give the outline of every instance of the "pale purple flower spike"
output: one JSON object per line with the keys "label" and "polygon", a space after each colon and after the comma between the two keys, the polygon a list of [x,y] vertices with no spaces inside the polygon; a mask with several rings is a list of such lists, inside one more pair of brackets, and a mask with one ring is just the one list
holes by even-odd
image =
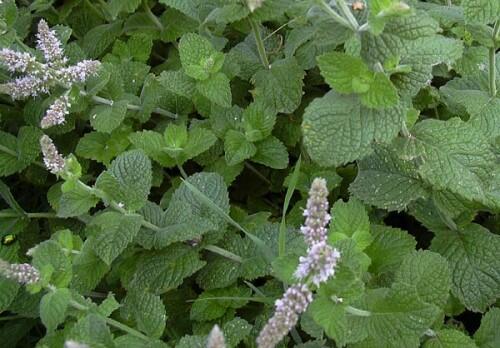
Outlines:
{"label": "pale purple flower spike", "polygon": [[275,302],[275,312],[260,333],[257,339],[257,344],[259,348],[274,348],[288,333],[297,323],[300,315],[304,312],[312,301],[312,293],[305,284],[289,287],[283,296],[283,297]]}
{"label": "pale purple flower spike", "polygon": [[18,52],[7,48],[3,48],[0,52],[0,60],[2,63],[11,73],[18,72],[24,73],[28,69],[33,67],[36,63],[36,59],[31,54],[24,52]]}
{"label": "pale purple flower spike", "polygon": [[20,284],[24,284],[29,285],[38,282],[40,279],[40,275],[37,269],[30,265],[26,263],[22,264],[11,264],[3,260],[0,260],[0,273],[4,275],[6,278],[14,280]]}
{"label": "pale purple flower spike", "polygon": [[327,197],[328,197],[328,190],[326,184],[326,180],[321,178],[316,178],[312,183],[306,208],[303,214],[306,218],[304,225],[301,227],[301,231],[308,245],[311,246],[315,243],[326,240],[327,230],[326,228],[331,218],[328,212],[329,205]]}
{"label": "pale purple flower spike", "polygon": [[40,94],[48,93],[48,88],[46,83],[41,78],[30,75],[17,78],[5,84],[6,88],[10,94],[13,99],[21,99],[26,98],[31,96],[34,97],[38,96]]}
{"label": "pale purple flower spike", "polygon": [[257,342],[258,348],[273,348],[281,341],[296,324],[301,313],[305,312],[308,306],[312,301],[312,293],[308,287],[311,283],[318,287],[334,275],[340,253],[328,244],[327,237],[327,226],[331,218],[328,212],[329,207],[326,180],[317,177],[312,183],[305,212],[306,220],[301,230],[308,245],[307,256],[299,258],[299,265],[294,274],[299,283],[292,286],[286,291],[282,298],[275,302],[275,312],[260,333]]}
{"label": "pale purple flower spike", "polygon": [[299,265],[295,273],[296,278],[300,280],[305,280],[309,276],[311,276],[311,281],[317,286],[326,281],[335,274],[335,268],[340,257],[340,253],[329,245],[326,241],[321,241],[309,248],[307,256],[299,258]]}
{"label": "pale purple flower spike", "polygon": [[218,325],[214,325],[214,326],[208,336],[207,341],[206,348],[226,348],[226,346],[224,336],[222,331]]}
{"label": "pale purple flower spike", "polygon": [[61,69],[58,73],[60,80],[65,84],[70,85],[74,83],[80,83],[84,82],[91,76],[96,75],[98,70],[100,66],[100,62],[93,60],[85,60],[76,64],[76,65]]}
{"label": "pale purple flower spike", "polygon": [[43,135],[40,140],[40,143],[43,156],[43,160],[46,167],[51,173],[56,174],[60,173],[64,169],[65,163],[64,157],[59,153],[53,142],[47,135]]}
{"label": "pale purple flower spike", "polygon": [[65,116],[69,113],[69,109],[70,105],[69,100],[67,96],[61,96],[54,101],[47,111],[40,124],[43,129],[62,124],[65,122]]}
{"label": "pale purple flower spike", "polygon": [[47,63],[52,64],[62,63],[66,61],[60,40],[56,37],[55,31],[51,30],[45,20],[41,19],[38,24],[37,43],[37,49],[42,52]]}

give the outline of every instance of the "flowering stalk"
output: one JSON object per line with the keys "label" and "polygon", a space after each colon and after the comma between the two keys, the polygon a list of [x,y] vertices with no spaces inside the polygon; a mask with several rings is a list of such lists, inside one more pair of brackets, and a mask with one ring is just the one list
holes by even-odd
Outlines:
{"label": "flowering stalk", "polygon": [[0,274],[21,284],[26,285],[32,284],[38,282],[40,279],[40,274],[37,269],[30,265],[26,263],[22,264],[11,264],[5,261],[0,259]]}
{"label": "flowering stalk", "polygon": [[47,111],[40,124],[43,129],[62,124],[65,122],[65,117],[69,112],[69,107],[71,106],[69,102],[69,98],[65,95],[63,95],[55,100],[52,104]]}
{"label": "flowering stalk", "polygon": [[312,183],[304,215],[306,219],[301,231],[308,246],[307,255],[299,258],[299,265],[295,272],[295,276],[299,282],[288,289],[281,299],[277,300],[275,304],[275,312],[260,333],[257,342],[259,348],[273,348],[281,341],[296,324],[300,316],[312,301],[312,293],[309,288],[312,283],[317,287],[322,283],[334,276],[336,266],[341,254],[327,243],[327,231],[326,227],[331,218],[328,212],[329,205],[327,200],[328,192],[325,179],[317,178]]}
{"label": "flowering stalk", "polygon": [[64,169],[65,165],[65,160],[63,156],[59,153],[52,140],[47,135],[43,135],[40,140],[41,149],[43,156],[43,160],[46,167],[50,172],[57,175],[61,173]]}
{"label": "flowering stalk", "polygon": [[221,330],[218,325],[214,325],[213,329],[211,331],[208,336],[207,341],[206,348],[226,348],[226,346],[224,336]]}

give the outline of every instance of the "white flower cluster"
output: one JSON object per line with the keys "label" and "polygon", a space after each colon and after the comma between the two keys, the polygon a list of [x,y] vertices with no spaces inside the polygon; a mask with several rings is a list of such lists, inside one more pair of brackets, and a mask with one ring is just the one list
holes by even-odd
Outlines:
{"label": "white flower cluster", "polygon": [[0,273],[6,277],[6,278],[14,280],[20,284],[24,284],[29,285],[38,282],[40,279],[40,275],[37,269],[30,265],[26,263],[22,264],[11,264],[3,260],[0,260]]}
{"label": "white flower cluster", "polygon": [[47,135],[43,135],[40,140],[40,144],[43,156],[43,160],[46,167],[50,172],[57,175],[64,170],[65,164],[65,159],[58,151],[52,140]]}
{"label": "white flower cluster", "polygon": [[247,0],[247,5],[250,11],[253,12],[257,9],[261,7],[263,5],[264,1],[265,0]]}
{"label": "white flower cluster", "polygon": [[206,348],[226,348],[226,346],[224,336],[222,331],[218,325],[214,325],[214,326],[209,334],[207,339]]}
{"label": "white flower cluster", "polygon": [[288,288],[283,297],[275,302],[275,312],[260,333],[257,339],[257,344],[259,348],[274,348],[288,333],[297,323],[300,315],[305,312],[308,306],[312,301],[312,293],[305,284],[299,284]]}
{"label": "white flower cluster", "polygon": [[312,293],[308,287],[309,281],[318,286],[333,276],[335,272],[335,268],[340,257],[340,253],[329,245],[327,241],[327,226],[331,218],[328,212],[329,207],[326,180],[317,177],[312,183],[306,209],[304,213],[306,219],[301,231],[308,246],[307,255],[299,258],[299,265],[294,276],[300,281],[287,290],[281,299],[275,301],[275,312],[260,333],[257,339],[258,348],[273,348],[281,341],[296,324],[301,313],[305,312],[308,306],[312,301]]}
{"label": "white flower cluster", "polygon": [[[66,66],[68,60],[64,55],[61,41],[57,37],[55,31],[51,30],[43,18],[38,24],[37,43],[37,49],[43,54],[44,62],[38,62],[34,56],[29,53],[15,51],[7,48],[0,50],[0,62],[12,73],[22,73],[23,75],[15,78],[2,86],[2,91],[11,95],[12,99],[22,99],[50,93],[51,88],[61,86],[70,91],[73,84],[85,82],[91,76],[96,75],[100,67],[100,62],[93,60],[84,60],[72,66]],[[68,113],[69,103],[66,95],[56,99],[50,107],[42,121],[41,127],[46,128],[64,123],[65,117]]]}

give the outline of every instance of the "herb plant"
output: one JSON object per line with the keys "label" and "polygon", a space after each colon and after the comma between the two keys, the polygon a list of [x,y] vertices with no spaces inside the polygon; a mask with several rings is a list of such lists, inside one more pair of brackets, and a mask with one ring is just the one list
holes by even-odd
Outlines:
{"label": "herb plant", "polygon": [[71,0],[2,0],[0,4],[0,336],[1,347],[77,348],[248,347],[500,348],[500,85],[500,0]]}

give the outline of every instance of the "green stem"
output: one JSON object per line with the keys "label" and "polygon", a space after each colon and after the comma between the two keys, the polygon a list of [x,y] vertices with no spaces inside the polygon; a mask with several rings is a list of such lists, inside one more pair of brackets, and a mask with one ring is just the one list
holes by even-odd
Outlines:
{"label": "green stem", "polygon": [[403,120],[402,125],[401,131],[406,138],[410,138],[411,137],[411,133],[409,131],[407,127],[406,121]]}
{"label": "green stem", "polygon": [[[4,152],[14,157],[18,158],[18,156],[17,152],[6,147],[2,145],[0,145],[0,151]],[[44,165],[40,162],[36,161],[31,164],[33,164],[44,169],[46,169]]]}
{"label": "green stem", "polygon": [[40,212],[38,213],[27,213],[28,218],[34,219],[41,218],[52,219],[56,219],[60,218],[54,213],[52,213],[46,212],[47,213]]}
{"label": "green stem", "polygon": [[239,263],[243,263],[243,259],[239,256],[227,250],[214,245],[209,245],[204,247],[204,249],[212,252],[217,254],[234,261]]}
{"label": "green stem", "polygon": [[265,68],[268,69],[270,68],[270,64],[268,59],[267,56],[263,40],[262,39],[261,34],[259,28],[256,23],[252,18],[249,18],[249,22],[253,31],[256,42],[258,52],[262,63]]}
{"label": "green stem", "polygon": [[[95,103],[100,104],[111,106],[114,104],[114,101],[112,100],[97,96],[92,96],[91,98]],[[179,116],[167,110],[165,110],[161,108],[154,108],[153,112],[160,115],[175,119]],[[137,111],[141,111],[142,107],[138,105],[130,104],[128,104],[127,107],[128,110]],[[88,94],[84,91],[80,91],[81,96],[87,96]]]}
{"label": "green stem", "polygon": [[434,337],[438,336],[437,335],[435,331],[431,329],[427,329],[424,333],[425,336]]}
{"label": "green stem", "polygon": [[372,315],[373,314],[369,311],[364,310],[356,308],[351,306],[347,306],[345,309],[347,313],[351,314],[351,315],[363,317],[368,317]]}
{"label": "green stem", "polygon": [[359,24],[344,0],[336,0],[336,2],[341,12],[344,16],[349,22],[351,27],[354,31],[358,31],[359,27]]}
{"label": "green stem", "polygon": [[318,5],[327,13],[338,23],[347,28],[352,29],[352,27],[350,23],[345,18],[341,16],[334,10],[323,0],[317,0]]}
{"label": "green stem", "polygon": [[[79,180],[77,182],[79,186],[87,192],[91,194],[96,196],[102,200],[109,202],[109,207],[118,212],[122,214],[128,214],[128,212],[118,203],[109,199],[105,193],[89,186]],[[213,245],[209,245],[203,248],[205,249],[218,254],[231,260],[241,263],[243,262],[243,259],[239,256],[219,247]],[[161,227],[149,222],[142,218],[141,226],[159,233],[162,229]],[[179,166],[179,170],[183,167]]]}
{"label": "green stem", "polygon": [[495,52],[495,48],[493,47],[489,49],[489,82],[490,96],[495,97],[497,93],[496,80],[496,71]]}
{"label": "green stem", "polygon": [[261,173],[252,165],[249,163],[245,162],[245,167],[246,167],[254,173],[260,179],[264,182],[269,185],[271,185],[271,181],[267,178]]}
{"label": "green stem", "polygon": [[7,321],[14,320],[18,319],[25,318],[24,316],[20,315],[10,315],[12,316],[8,316],[0,317],[0,321]]}
{"label": "green stem", "polygon": [[495,98],[497,93],[496,78],[496,37],[498,36],[500,29],[500,21],[496,21],[494,26],[492,38],[495,45],[489,49],[489,83],[490,95]]}
{"label": "green stem", "polygon": [[[104,318],[107,324],[116,328],[131,335],[141,339],[148,342],[151,342],[150,338],[138,331],[113,319],[109,318]],[[69,305],[75,309],[86,312],[90,309],[89,308],[73,300],[70,300]],[[53,291],[55,290],[50,290]]]}
{"label": "green stem", "polygon": [[183,165],[178,164],[177,166],[180,172],[182,177],[185,179],[189,178],[188,177],[188,176],[183,167],[181,166]]}
{"label": "green stem", "polygon": [[164,27],[157,17],[151,10],[148,4],[148,2],[149,1],[145,0],[143,2],[143,7],[147,15],[159,30],[162,32],[164,31]]}

